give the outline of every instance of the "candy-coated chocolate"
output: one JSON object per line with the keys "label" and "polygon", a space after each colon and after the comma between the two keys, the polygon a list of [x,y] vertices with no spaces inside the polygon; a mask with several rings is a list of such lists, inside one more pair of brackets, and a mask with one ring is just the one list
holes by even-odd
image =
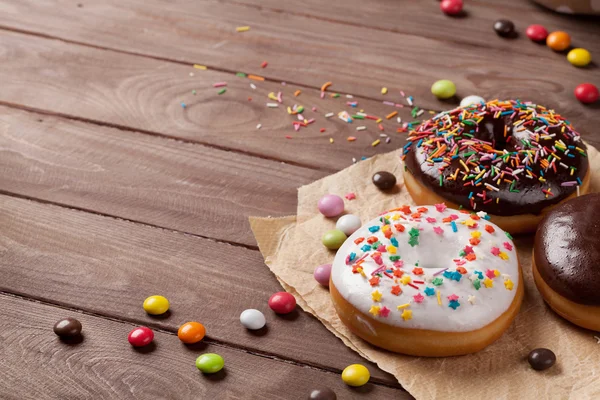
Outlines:
{"label": "candy-coated chocolate", "polygon": [[334,391],[329,388],[323,387],[315,389],[313,389],[310,393],[308,399],[311,400],[337,400],[337,397]]}
{"label": "candy-coated chocolate", "polygon": [[210,374],[218,372],[224,367],[224,359],[220,355],[213,353],[207,353],[199,356],[196,360],[196,367],[202,372],[206,374]]}
{"label": "candy-coated chocolate", "polygon": [[360,364],[352,364],[345,368],[342,373],[342,379],[347,385],[355,387],[364,385],[368,382],[370,378],[370,374],[367,368]]}
{"label": "candy-coated chocolate", "polygon": [[596,86],[590,83],[583,83],[576,87],[574,92],[577,99],[581,102],[585,104],[590,104],[596,102],[600,96],[600,92]]}
{"label": "candy-coated chocolate", "polygon": [[592,60],[590,52],[588,50],[581,48],[575,48],[570,51],[567,55],[568,61],[573,65],[579,67],[584,67],[588,65]]}
{"label": "candy-coated chocolate", "polygon": [[515,26],[513,22],[509,20],[504,19],[500,19],[500,20],[495,21],[493,27],[496,33],[500,36],[504,37],[508,37],[513,35],[515,31]]}
{"label": "candy-coated chocolate", "polygon": [[462,0],[442,0],[440,3],[440,8],[445,14],[450,15],[457,15],[461,13],[463,8],[463,4]]}
{"label": "candy-coated chocolate", "polygon": [[263,328],[266,324],[266,319],[264,315],[261,311],[254,309],[247,309],[242,312],[240,316],[240,321],[244,327],[250,330],[257,330]]}
{"label": "candy-coated chocolate", "polygon": [[461,100],[460,105],[461,107],[465,107],[472,104],[478,104],[485,103],[485,99],[483,97],[475,95],[470,95],[465,97]]}
{"label": "candy-coated chocolate", "polygon": [[549,34],[546,39],[546,43],[548,47],[555,51],[562,51],[567,49],[570,45],[570,40],[571,42],[570,36],[567,32],[557,31]]}
{"label": "candy-coated chocolate", "polygon": [[392,188],[396,185],[396,177],[392,173],[385,171],[380,171],[375,173],[372,177],[372,182],[378,189],[383,190],[388,190]]}
{"label": "candy-coated chocolate", "polygon": [[456,86],[452,81],[443,79],[445,80],[439,80],[434,83],[431,88],[431,92],[439,99],[448,99],[452,97],[456,94]]}
{"label": "candy-coated chocolate", "polygon": [[128,336],[128,340],[131,345],[135,347],[142,347],[147,345],[151,343],[154,337],[153,331],[147,327],[144,326],[135,328],[130,332]]}
{"label": "candy-coated chocolate", "polygon": [[347,214],[340,217],[336,223],[336,228],[338,229],[348,236],[353,233],[361,227],[361,221],[359,217],[351,214]]}
{"label": "candy-coated chocolate", "polygon": [[289,293],[285,292],[277,292],[271,296],[268,302],[269,307],[277,314],[287,314],[295,310],[296,305],[296,301],[293,295]]}
{"label": "candy-coated chocolate", "polygon": [[544,26],[540,25],[533,24],[535,25],[530,25],[526,30],[526,34],[530,40],[534,41],[535,42],[540,42],[545,41],[548,35],[548,32]]}
{"label": "candy-coated chocolate", "polygon": [[329,249],[333,250],[337,250],[343,244],[347,237],[342,231],[338,229],[334,229],[326,232],[322,237],[322,241],[323,245]]}
{"label": "candy-coated chocolate", "polygon": [[178,330],[178,337],[183,343],[190,344],[196,343],[202,340],[206,333],[205,327],[200,323],[192,321],[182,324]]}
{"label": "candy-coated chocolate", "polygon": [[318,205],[319,210],[324,216],[329,217],[335,217],[343,213],[344,209],[344,202],[342,198],[336,195],[329,194],[324,196],[319,200]]}
{"label": "candy-coated chocolate", "polygon": [[158,295],[154,295],[149,297],[144,300],[143,306],[144,310],[149,314],[154,315],[159,315],[163,314],[168,311],[169,307],[169,303],[168,299],[162,296]]}
{"label": "candy-coated chocolate", "polygon": [[70,318],[65,318],[60,320],[55,324],[53,329],[55,334],[59,336],[64,338],[75,337],[80,335],[82,330],[82,326],[80,322],[76,319],[68,317]]}
{"label": "candy-coated chocolate", "polygon": [[322,264],[324,265],[317,266],[314,271],[314,277],[317,282],[322,285],[326,287],[329,287],[329,280],[330,280],[332,264]]}
{"label": "candy-coated chocolate", "polygon": [[528,361],[532,368],[539,371],[545,370],[551,367],[555,364],[556,360],[556,356],[551,350],[544,348],[539,348],[531,351],[528,356]]}

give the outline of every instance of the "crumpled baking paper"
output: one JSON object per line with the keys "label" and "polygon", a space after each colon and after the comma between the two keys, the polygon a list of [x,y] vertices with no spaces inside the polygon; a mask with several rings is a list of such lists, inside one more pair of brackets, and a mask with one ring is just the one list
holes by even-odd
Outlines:
{"label": "crumpled baking paper", "polygon": [[[359,216],[363,222],[371,220],[381,212],[405,204],[414,204],[403,186],[402,169],[398,152],[391,152],[365,160],[299,189],[297,215],[280,218],[250,218],[250,224],[266,263],[285,289],[294,295],[302,309],[316,316],[326,327],[349,347],[368,360],[376,363],[381,369],[394,375],[402,386],[417,399],[578,399],[600,399],[600,338],[600,334],[580,328],[561,318],[546,306],[534,283],[531,270],[533,235],[516,237],[515,242],[524,274],[525,296],[519,315],[500,339],[482,351],[471,355],[443,358],[430,358],[406,356],[375,348],[350,332],[337,316],[327,289],[319,285],[313,278],[314,267],[332,262],[335,254],[320,243],[322,233],[335,227],[335,221],[323,217],[318,211],[316,205],[321,196],[329,193],[343,196],[351,192],[356,194],[356,200],[345,200],[346,212]],[[533,349],[540,347],[552,349],[557,355],[557,364],[546,371],[539,372],[532,369],[526,361],[527,354]],[[382,193],[371,182],[371,175],[380,170],[392,171],[398,179],[397,190],[391,193]],[[591,167],[591,191],[600,191],[600,156],[595,148],[588,146],[588,155]]]}

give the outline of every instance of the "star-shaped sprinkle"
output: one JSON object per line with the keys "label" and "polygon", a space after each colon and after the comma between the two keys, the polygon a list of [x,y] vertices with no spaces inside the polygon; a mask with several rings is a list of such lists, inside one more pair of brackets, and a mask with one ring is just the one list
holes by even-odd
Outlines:
{"label": "star-shaped sprinkle", "polygon": [[469,242],[472,246],[476,246],[482,241],[478,238],[471,238],[470,237]]}
{"label": "star-shaped sprinkle", "polygon": [[489,225],[485,225],[485,228],[486,232],[487,232],[491,234],[495,232],[495,230],[493,226]]}
{"label": "star-shaped sprinkle", "polygon": [[514,285],[512,281],[513,280],[508,279],[504,281],[505,288],[508,290],[513,290]]}
{"label": "star-shaped sprinkle", "polygon": [[441,227],[437,226],[433,228],[434,232],[439,235],[442,235],[443,233],[443,229]]}
{"label": "star-shaped sprinkle", "polygon": [[442,285],[443,281],[443,279],[439,277],[437,277],[433,279],[432,282],[433,285],[438,286]]}
{"label": "star-shaped sprinkle", "polygon": [[470,254],[474,252],[472,247],[467,245],[466,245],[464,249],[463,250],[465,254]]}
{"label": "star-shaped sprinkle", "polygon": [[514,250],[513,249],[513,246],[508,242],[504,242],[503,244],[504,248],[510,251]]}
{"label": "star-shaped sprinkle", "polygon": [[376,250],[381,253],[383,253],[387,251],[387,249],[385,245],[381,244],[379,244]]}
{"label": "star-shaped sprinkle", "polygon": [[430,223],[434,223],[436,222],[436,218],[428,217],[427,216],[426,221]]}
{"label": "star-shaped sprinkle", "polygon": [[454,300],[452,301],[450,301],[448,305],[450,307],[454,310],[456,310],[456,308],[460,306],[460,303],[458,301]]}
{"label": "star-shaped sprinkle", "polygon": [[475,302],[476,297],[473,295],[469,295],[468,297],[468,301],[470,304],[474,304]]}
{"label": "star-shaped sprinkle", "polygon": [[401,315],[402,319],[406,321],[412,319],[412,311],[408,309],[404,309],[404,310]]}
{"label": "star-shaped sprinkle", "polygon": [[399,223],[395,224],[394,223],[394,228],[399,232],[404,232],[405,230],[405,226],[403,224]]}
{"label": "star-shaped sprinkle", "polygon": [[446,206],[444,203],[439,203],[441,204],[436,204],[434,205],[437,211],[440,212],[440,213],[445,211],[447,207]]}
{"label": "star-shaped sprinkle", "polygon": [[371,286],[375,286],[379,284],[380,280],[381,279],[377,276],[373,276],[373,277],[369,279],[369,282]]}
{"label": "star-shaped sprinkle", "polygon": [[498,256],[500,253],[500,249],[497,247],[492,247],[490,251],[491,251],[491,252],[494,256]]}
{"label": "star-shaped sprinkle", "polygon": [[479,231],[475,231],[471,232],[471,237],[474,238],[479,239],[481,236],[481,232]]}
{"label": "star-shaped sprinkle", "polygon": [[462,222],[462,223],[472,229],[476,228],[477,226],[477,222],[472,219],[473,218],[468,218],[468,219]]}
{"label": "star-shaped sprinkle", "polygon": [[394,267],[398,268],[402,268],[404,264],[404,261],[402,260],[396,260],[394,263]]}
{"label": "star-shaped sprinkle", "polygon": [[401,218],[400,214],[394,214],[391,216],[391,220],[396,221],[400,219]]}
{"label": "star-shaped sprinkle", "polygon": [[402,290],[400,286],[398,285],[393,285],[391,291],[392,294],[397,296],[401,294],[402,292]]}
{"label": "star-shaped sprinkle", "polygon": [[428,296],[433,296],[435,293],[435,289],[430,287],[426,287],[424,291],[424,293]]}
{"label": "star-shaped sprinkle", "polygon": [[415,267],[412,271],[413,274],[416,275],[423,275],[423,269],[419,267]]}
{"label": "star-shaped sprinkle", "polygon": [[502,260],[508,260],[509,258],[509,257],[505,252],[501,252],[500,251],[499,256]]}
{"label": "star-shaped sprinkle", "polygon": [[477,290],[479,290],[481,286],[481,282],[480,279],[476,278],[473,282],[473,287]]}
{"label": "star-shaped sprinkle", "polygon": [[394,246],[392,245],[388,245],[390,246],[387,246],[387,252],[389,252],[391,254],[396,254],[397,250],[398,249]]}
{"label": "star-shaped sprinkle", "polygon": [[484,219],[488,220],[489,218],[488,214],[487,213],[483,211],[480,211],[476,213],[476,215],[483,219]]}
{"label": "star-shaped sprinkle", "polygon": [[411,282],[411,277],[407,275],[403,275],[400,279],[400,282],[404,285],[406,285]]}
{"label": "star-shaped sprinkle", "polygon": [[465,259],[469,261],[473,261],[476,260],[476,256],[475,253],[470,253],[465,256]]}
{"label": "star-shaped sprinkle", "polygon": [[401,211],[405,214],[411,214],[412,212],[410,208],[410,206],[406,205],[404,205],[400,208],[400,212]]}
{"label": "star-shaped sprinkle", "polygon": [[456,268],[456,271],[461,274],[464,275],[468,272],[467,271],[464,267],[460,267],[460,266]]}
{"label": "star-shaped sprinkle", "polygon": [[378,316],[380,312],[381,308],[382,307],[376,306],[371,306],[369,313],[375,316]]}
{"label": "star-shaped sprinkle", "polygon": [[455,294],[451,294],[453,295],[447,296],[447,297],[449,301],[457,301],[459,298],[460,297]]}
{"label": "star-shaped sprinkle", "polygon": [[398,247],[399,245],[398,240],[396,238],[392,238],[391,237],[390,242],[393,246]]}
{"label": "star-shaped sprinkle", "polygon": [[487,288],[492,288],[493,286],[493,281],[490,279],[486,277],[483,281],[484,286]]}
{"label": "star-shaped sprinkle", "polygon": [[386,317],[386,319],[389,315],[391,310],[388,308],[384,306],[380,309],[379,314],[382,317]]}
{"label": "star-shaped sprinkle", "polygon": [[394,276],[399,278],[403,276],[404,273],[405,272],[399,269],[395,269],[393,272],[393,274]]}
{"label": "star-shaped sprinkle", "polygon": [[417,295],[413,296],[414,301],[417,303],[421,303],[424,299],[425,297],[419,293]]}
{"label": "star-shaped sprinkle", "polygon": [[488,278],[492,279],[496,277],[494,270],[488,269],[485,274]]}
{"label": "star-shaped sprinkle", "polygon": [[355,193],[350,192],[345,195],[345,198],[348,200],[352,200],[356,199],[356,197]]}
{"label": "star-shaped sprinkle", "polygon": [[380,302],[382,297],[382,293],[380,291],[376,290],[375,291],[371,293],[372,300],[376,302]]}

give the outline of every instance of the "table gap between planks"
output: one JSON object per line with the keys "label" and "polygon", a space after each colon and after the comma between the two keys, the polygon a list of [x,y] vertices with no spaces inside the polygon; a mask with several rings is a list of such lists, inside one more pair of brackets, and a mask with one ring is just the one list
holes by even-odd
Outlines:
{"label": "table gap between planks", "polygon": [[[76,359],[62,378],[74,383],[77,391],[64,391],[65,396],[108,390],[132,396],[145,379],[157,379],[132,349],[130,354],[122,355],[124,336],[132,323],[146,324],[161,330],[158,350],[145,356],[173,370],[185,389],[178,390],[182,397],[191,390],[243,398],[239,382],[246,382],[240,369],[259,380],[265,394],[286,398],[274,389],[287,387],[291,379],[275,379],[268,372],[257,377],[254,370],[279,369],[290,361],[303,372],[310,365],[315,377],[301,374],[290,394],[304,395],[310,382],[321,380],[338,389],[340,380],[335,376],[346,365],[360,360],[324,329],[315,319],[301,312],[285,319],[269,318],[269,333],[258,338],[236,327],[239,312],[251,304],[267,313],[266,298],[279,288],[277,282],[264,266],[248,228],[247,215],[293,215],[296,206],[296,188],[349,165],[352,158],[389,151],[404,144],[404,135],[394,132],[399,124],[384,118],[384,131],[393,141],[388,145],[370,146],[381,134],[373,123],[365,132],[334,118],[325,120],[323,114],[343,110],[356,111],[345,104],[348,99],[319,99],[319,86],[329,79],[337,92],[354,94],[360,108],[381,117],[397,110],[404,121],[411,119],[410,109],[383,106],[382,99],[407,104],[399,93],[400,88],[413,95],[416,103],[427,110],[445,109],[456,103],[440,103],[428,93],[428,86],[451,67],[461,95],[475,93],[496,97],[520,95],[552,105],[577,122],[591,144],[600,142],[593,128],[598,122],[597,107],[584,107],[573,100],[572,85],[599,76],[597,67],[575,71],[565,60],[542,46],[533,46],[521,37],[517,43],[491,37],[489,24],[501,13],[523,27],[532,20],[572,32],[575,42],[598,52],[600,34],[592,19],[578,19],[576,24],[527,3],[477,1],[469,4],[469,17],[478,22],[465,24],[437,13],[437,3],[405,2],[403,12],[411,17],[399,20],[392,1],[331,3],[350,12],[331,14],[323,1],[311,0],[301,5],[273,1],[45,1],[0,2],[0,225],[4,228],[0,244],[1,291],[23,297],[2,300],[7,314],[11,307],[27,310],[27,317],[12,314],[12,321],[21,328],[37,327],[40,346],[27,347],[23,339],[4,365],[31,359],[41,346],[53,360]],[[219,383],[193,375],[193,357],[182,365],[184,355],[172,336],[181,322],[195,318],[208,323],[207,347],[219,346],[231,356],[231,371]],[[56,338],[47,335],[52,321],[65,313],[59,307],[88,313],[81,317],[91,322],[85,345],[96,335],[103,339],[102,347],[56,347]],[[296,134],[284,109],[275,111],[264,107],[268,92],[284,91],[284,102],[281,107],[302,103],[308,109],[315,107],[316,124]],[[161,286],[176,306],[168,319],[155,319],[143,314],[139,305],[145,296]],[[109,374],[114,365],[102,362],[102,351],[116,352],[119,366],[141,376],[136,383],[112,374],[107,379],[74,372],[72,366],[94,367],[94,355],[102,372]],[[364,389],[382,395],[408,396],[393,387],[394,378],[371,367],[376,384]],[[266,76],[266,82],[256,82],[257,90],[250,90],[250,81],[234,76],[237,70]],[[228,80],[228,93],[217,97],[212,82]],[[536,63],[552,64],[553,73],[542,77]],[[161,397],[182,385],[152,387]],[[191,63],[208,64],[208,71],[192,70]],[[235,26],[250,25],[250,32],[235,34]],[[24,375],[33,388],[45,381]],[[362,397],[362,393],[343,389],[344,396]],[[381,85],[391,89],[388,97],[380,96]],[[6,330],[3,336],[13,340],[16,331]],[[292,94],[300,88],[303,92],[297,99]]]}

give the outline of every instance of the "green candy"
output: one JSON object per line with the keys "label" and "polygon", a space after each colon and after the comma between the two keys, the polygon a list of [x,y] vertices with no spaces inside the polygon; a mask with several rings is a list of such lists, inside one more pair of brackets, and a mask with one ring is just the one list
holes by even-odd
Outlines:
{"label": "green candy", "polygon": [[439,80],[434,83],[431,88],[431,92],[439,99],[448,99],[452,97],[456,94],[456,86],[452,81],[448,80]]}
{"label": "green candy", "polygon": [[341,230],[336,229],[326,232],[322,237],[322,241],[323,245],[329,249],[336,250],[340,248],[347,238],[347,237]]}
{"label": "green candy", "polygon": [[196,366],[200,371],[204,373],[209,374],[215,373],[221,370],[224,366],[224,359],[220,355],[213,353],[208,353],[199,356],[196,360]]}

